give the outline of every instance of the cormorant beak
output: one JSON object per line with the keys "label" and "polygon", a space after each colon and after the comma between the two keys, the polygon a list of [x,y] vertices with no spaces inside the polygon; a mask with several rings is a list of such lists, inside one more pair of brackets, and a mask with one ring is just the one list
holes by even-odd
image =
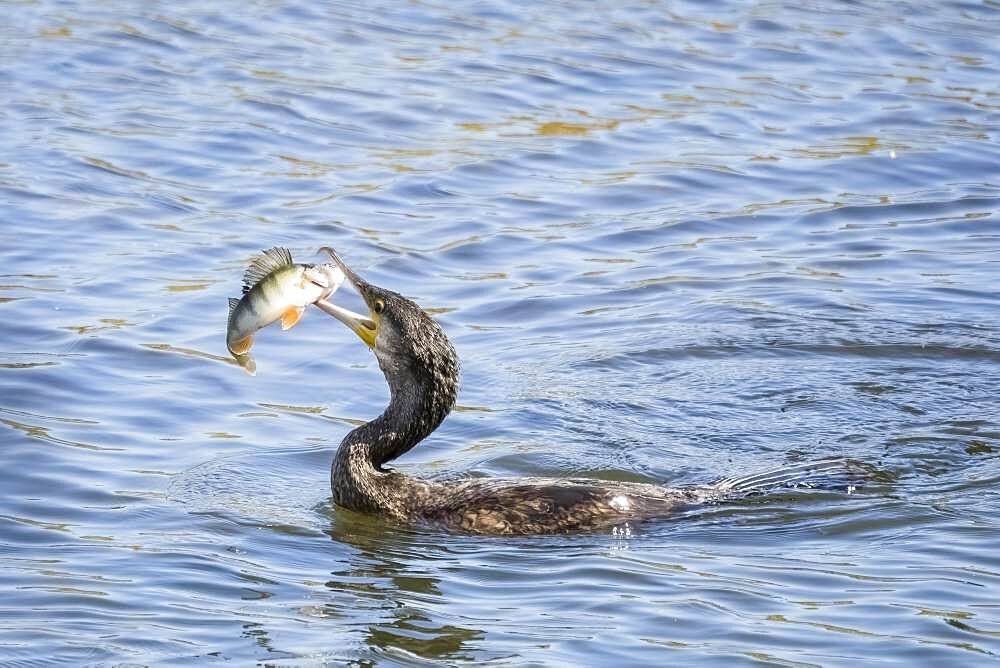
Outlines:
{"label": "cormorant beak", "polygon": [[[369,305],[370,316],[364,316],[329,302],[324,299],[320,299],[315,303],[317,307],[338,320],[357,334],[370,348],[374,348],[378,332],[378,318]],[[322,247],[319,251],[325,251],[330,255],[332,260],[343,272],[347,279],[368,304],[362,287],[367,284],[342,261],[333,249],[328,247]]]}

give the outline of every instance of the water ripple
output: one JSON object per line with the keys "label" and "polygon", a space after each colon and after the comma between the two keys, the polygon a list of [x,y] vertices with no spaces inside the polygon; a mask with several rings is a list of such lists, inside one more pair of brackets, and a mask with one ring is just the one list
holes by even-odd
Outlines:
{"label": "water ripple", "polygon": [[[787,3],[572,4],[214,4],[208,7],[66,6],[44,0],[8,6],[0,35],[1,85],[9,93],[0,120],[7,149],[0,161],[0,432],[0,555],[0,661],[3,665],[253,663],[790,665],[904,664],[979,665],[1000,653],[995,534],[1000,443],[997,408],[1000,152],[997,148],[998,15],[994,4],[794,5]],[[397,527],[330,507],[327,477],[331,453],[347,430],[380,412],[387,396],[369,352],[317,311],[290,332],[261,332],[256,379],[235,368],[222,343],[225,307],[251,254],[277,243],[304,260],[332,244],[370,280],[412,296],[439,318],[463,357],[460,408],[398,467],[419,475],[548,475],[691,484],[827,455],[846,455],[870,468],[870,480],[853,490],[795,490],[587,536],[484,540]]]}

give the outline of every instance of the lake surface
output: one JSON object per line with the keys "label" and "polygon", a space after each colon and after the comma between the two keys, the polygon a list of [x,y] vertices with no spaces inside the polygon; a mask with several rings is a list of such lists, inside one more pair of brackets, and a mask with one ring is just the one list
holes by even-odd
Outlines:
{"label": "lake surface", "polygon": [[[589,665],[978,666],[997,661],[1000,650],[1000,8],[998,2],[856,3],[292,3],[276,1],[165,3],[3,2],[0,40],[0,665]],[[401,528],[332,508],[327,473],[335,447],[351,428],[381,412],[388,394],[374,358],[350,332],[314,308],[290,333],[271,327],[257,338],[255,378],[231,362],[224,345],[227,304],[250,257],[271,245],[286,245],[301,262],[331,244],[367,279],[410,296],[438,317],[464,361],[459,406],[434,435],[396,464],[413,475],[586,476],[684,485],[835,455],[861,462],[872,473],[860,487],[784,491],[610,532],[561,537],[483,538]]]}

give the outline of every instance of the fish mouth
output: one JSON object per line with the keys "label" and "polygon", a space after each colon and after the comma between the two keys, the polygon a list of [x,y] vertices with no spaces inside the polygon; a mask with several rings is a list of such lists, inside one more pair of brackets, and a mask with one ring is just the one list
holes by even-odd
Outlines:
{"label": "fish mouth", "polygon": [[321,289],[326,290],[330,287],[329,283],[321,279],[309,278],[306,280],[313,285]]}
{"label": "fish mouth", "polygon": [[307,279],[309,283],[323,290],[329,289],[329,284],[325,282],[321,282],[317,280],[311,279]]}
{"label": "fish mouth", "polygon": [[379,318],[370,305],[367,295],[367,289],[368,284],[344,263],[331,247],[322,247],[319,251],[328,253],[336,266],[343,272],[345,277],[364,300],[369,312],[368,316],[362,315],[328,301],[324,298],[315,302],[316,306],[342,323],[362,339],[369,348],[374,348],[379,329]]}
{"label": "fish mouth", "polygon": [[325,291],[331,287],[331,283],[326,268],[315,264],[307,264],[302,266],[304,270],[303,275],[305,281]]}

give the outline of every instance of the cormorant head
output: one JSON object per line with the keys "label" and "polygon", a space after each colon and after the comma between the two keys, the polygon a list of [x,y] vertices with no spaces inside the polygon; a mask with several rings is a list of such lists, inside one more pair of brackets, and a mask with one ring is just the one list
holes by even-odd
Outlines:
{"label": "cormorant head", "polygon": [[325,300],[318,301],[316,305],[355,332],[374,352],[387,376],[402,370],[421,371],[457,376],[458,366],[456,353],[439,325],[414,302],[395,292],[378,287],[364,280],[345,264],[332,248],[324,247],[321,251],[326,251],[361,296],[369,312],[367,316],[356,313]]}

